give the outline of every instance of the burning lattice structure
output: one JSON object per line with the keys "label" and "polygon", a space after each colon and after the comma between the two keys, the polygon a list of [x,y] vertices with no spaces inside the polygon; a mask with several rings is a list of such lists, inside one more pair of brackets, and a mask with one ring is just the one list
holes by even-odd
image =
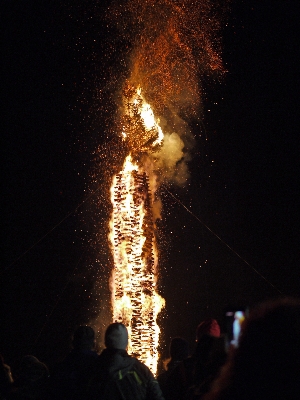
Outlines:
{"label": "burning lattice structure", "polygon": [[[155,373],[157,369],[159,328],[156,322],[157,316],[163,305],[164,301],[156,292],[157,270],[157,255],[155,241],[152,207],[153,195],[149,187],[149,177],[145,170],[134,161],[131,152],[126,158],[122,170],[114,176],[111,188],[111,198],[113,209],[110,225],[110,238],[114,261],[114,266],[112,278],[112,290],[113,320],[124,323],[129,333],[129,352],[136,355],[143,362]],[[136,89],[131,87],[124,89],[124,112],[122,128],[122,137],[137,159],[146,150],[155,149],[162,140],[163,134],[150,106],[142,97],[140,88]]]}

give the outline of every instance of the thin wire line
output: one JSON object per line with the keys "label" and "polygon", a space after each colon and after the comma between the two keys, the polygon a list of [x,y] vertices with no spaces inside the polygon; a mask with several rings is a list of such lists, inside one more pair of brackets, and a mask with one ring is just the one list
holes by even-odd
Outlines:
{"label": "thin wire line", "polygon": [[1,275],[9,269],[18,261],[22,258],[44,239],[53,231],[64,222],[67,218],[76,213],[79,208],[85,203],[100,189],[100,184],[94,191],[89,194],[87,198],[82,201],[75,209],[70,212],[61,220],[37,241],[32,245],[23,253],[17,258],[1,272]]}
{"label": "thin wire line", "polygon": [[254,272],[258,275],[270,285],[279,293],[282,294],[282,292],[271,282],[255,268],[230,246],[218,235],[210,228],[197,216],[190,210],[173,194],[166,188],[165,189],[169,194],[171,196],[189,213],[196,219],[210,232],[218,239],[229,249],[248,266],[253,269]]}
{"label": "thin wire line", "polygon": [[[0,272],[0,276],[6,272],[9,269],[18,261],[22,258],[37,245],[59,226],[70,216],[76,213],[79,208],[87,201],[100,189],[100,184],[90,195],[77,206],[74,210],[70,212],[59,222],[53,227],[44,235],[36,242],[31,246],[23,253],[18,257],[10,264]],[[116,140],[117,138],[114,137],[102,146],[102,155],[103,153],[103,147],[108,148],[110,144]]]}
{"label": "thin wire line", "polygon": [[86,253],[88,249],[89,246],[87,246],[85,250],[82,253],[76,265],[75,266],[69,279],[65,285],[58,298],[53,307],[51,311],[47,317],[46,320],[38,334],[32,346],[32,350],[35,347],[42,333],[49,321],[54,311],[59,303],[61,299],[63,294],[71,281],[71,277],[73,276],[81,261],[83,257]]}

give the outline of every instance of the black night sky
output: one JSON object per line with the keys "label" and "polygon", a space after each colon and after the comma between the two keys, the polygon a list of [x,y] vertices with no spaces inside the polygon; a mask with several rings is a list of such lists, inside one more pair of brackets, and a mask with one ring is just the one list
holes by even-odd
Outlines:
{"label": "black night sky", "polygon": [[[6,1],[2,3],[3,30],[2,73],[2,127],[3,194],[4,206],[2,210],[3,226],[1,288],[1,352],[7,362],[13,364],[26,354],[33,354],[46,363],[52,363],[64,354],[70,334],[77,325],[87,323],[95,317],[95,309],[101,308],[103,319],[100,331],[107,321],[108,272],[111,260],[108,250],[99,245],[100,272],[95,272],[96,252],[92,226],[97,218],[102,237],[106,235],[105,208],[92,218],[94,198],[89,198],[89,175],[93,166],[95,149],[111,139],[105,132],[111,111],[110,104],[103,108],[95,89],[108,88],[109,68],[119,57],[109,54],[108,43],[114,39],[121,50],[122,45],[102,22],[102,15],[109,1],[76,1],[64,2],[42,1]],[[197,140],[189,166],[191,176],[189,185],[183,189],[173,185],[160,189],[164,207],[160,230],[162,246],[160,289],[168,307],[160,316],[164,342],[168,343],[170,336],[182,335],[192,343],[196,326],[204,317],[213,316],[222,322],[223,308],[229,305],[252,305],[262,300],[282,295],[300,296],[299,266],[299,197],[300,193],[299,136],[299,5],[297,0],[243,0],[231,2],[226,25],[223,29],[223,59],[227,72],[220,82],[204,82],[203,117],[201,124],[190,123]],[[98,291],[93,290],[95,274],[102,280]],[[188,213],[183,204],[193,212]]]}

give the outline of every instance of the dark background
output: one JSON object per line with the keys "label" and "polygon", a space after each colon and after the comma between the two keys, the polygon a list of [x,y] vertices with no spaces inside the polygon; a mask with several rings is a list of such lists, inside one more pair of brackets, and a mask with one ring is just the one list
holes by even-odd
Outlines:
{"label": "dark background", "polygon": [[[23,354],[34,354],[44,362],[52,363],[65,354],[71,333],[78,324],[89,323],[96,318],[101,337],[109,316],[108,283],[110,257],[106,246],[96,245],[95,226],[101,232],[100,241],[106,236],[107,205],[88,196],[94,188],[89,177],[93,164],[95,149],[112,139],[107,126],[111,110],[102,104],[105,96],[98,95],[101,87],[108,91],[109,67],[117,58],[112,55],[109,44],[113,33],[100,22],[103,11],[109,2],[61,2],[29,1],[3,1],[2,102],[2,157],[4,174],[2,219],[3,223],[1,290],[1,352],[8,363],[15,364]],[[160,317],[164,352],[171,336],[181,335],[193,342],[196,325],[205,317],[214,316],[222,323],[223,309],[229,305],[252,305],[262,300],[283,295],[300,296],[299,269],[299,77],[299,10],[298,1],[249,1],[231,1],[227,24],[223,30],[223,58],[227,73],[220,83],[204,82],[203,119],[200,125],[191,121],[191,128],[197,139],[189,167],[191,174],[190,183],[185,189],[172,186],[160,188],[165,211],[160,226],[161,245],[160,290],[168,305]],[[193,212],[189,214],[182,204]],[[100,194],[106,196],[105,189]]]}

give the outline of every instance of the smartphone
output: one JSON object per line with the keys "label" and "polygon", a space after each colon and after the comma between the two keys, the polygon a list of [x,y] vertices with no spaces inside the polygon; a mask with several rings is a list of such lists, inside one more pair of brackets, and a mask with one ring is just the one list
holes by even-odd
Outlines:
{"label": "smartphone", "polygon": [[230,308],[225,311],[225,347],[227,351],[232,346],[238,348],[241,329],[243,323],[247,317],[248,313],[248,309],[243,307],[238,307],[236,308]]}

